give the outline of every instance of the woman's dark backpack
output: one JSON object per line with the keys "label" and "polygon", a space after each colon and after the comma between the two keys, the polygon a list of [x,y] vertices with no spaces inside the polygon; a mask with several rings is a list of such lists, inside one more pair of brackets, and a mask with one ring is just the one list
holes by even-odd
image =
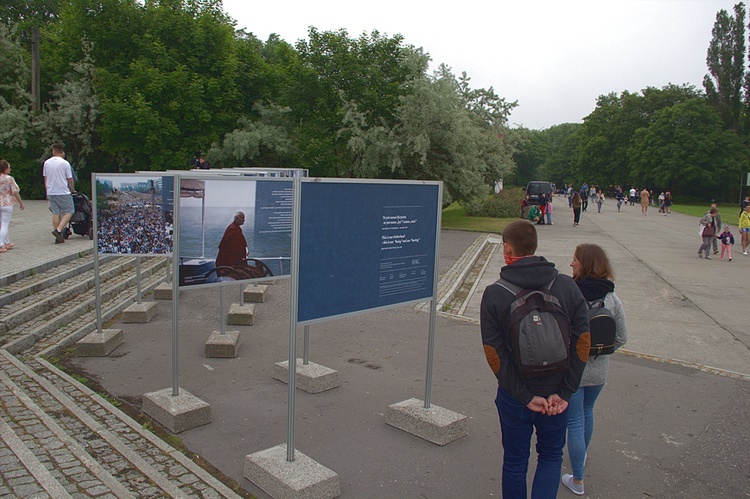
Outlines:
{"label": "woman's dark backpack", "polygon": [[589,355],[596,357],[600,355],[608,355],[614,353],[615,349],[616,326],[616,322],[611,311],[604,307],[604,302],[601,298],[588,303],[588,315],[590,327],[591,346]]}

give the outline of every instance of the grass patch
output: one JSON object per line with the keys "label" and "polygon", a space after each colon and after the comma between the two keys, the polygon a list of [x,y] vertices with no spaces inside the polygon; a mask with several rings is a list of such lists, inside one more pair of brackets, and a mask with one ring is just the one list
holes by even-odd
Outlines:
{"label": "grass patch", "polygon": [[[696,204],[675,204],[671,207],[672,211],[694,216],[701,217],[710,209],[710,203],[700,203]],[[728,224],[737,225],[739,214],[739,205],[733,204],[716,204],[722,217],[722,224]]]}
{"label": "grass patch", "polygon": [[442,229],[464,230],[468,231],[494,233],[500,234],[505,226],[509,223],[515,220],[515,218],[472,217],[466,215],[466,210],[459,204],[455,202],[442,211]]}

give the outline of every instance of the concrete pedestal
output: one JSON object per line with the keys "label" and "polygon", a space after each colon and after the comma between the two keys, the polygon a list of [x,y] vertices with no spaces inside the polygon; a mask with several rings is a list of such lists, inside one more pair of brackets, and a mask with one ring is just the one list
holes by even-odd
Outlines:
{"label": "concrete pedestal", "polygon": [[155,316],[158,310],[158,306],[156,302],[144,302],[140,303],[134,303],[126,308],[123,312],[122,317],[122,323],[147,323]]}
{"label": "concrete pedestal", "polygon": [[285,443],[275,447],[247,455],[245,459],[244,476],[253,483],[274,498],[303,499],[334,498],[340,495],[340,485],[338,475],[295,449],[294,461],[290,462],[286,461],[287,447]]}
{"label": "concrete pedestal", "polygon": [[194,396],[185,390],[180,388],[177,396],[172,396],[172,387],[144,394],[142,401],[142,411],[174,433],[179,433],[186,430],[210,423],[212,419],[210,405]]}
{"label": "concrete pedestal", "polygon": [[124,335],[122,329],[105,329],[100,333],[97,331],[89,334],[76,343],[76,355],[82,357],[100,357],[107,356],[120,345],[124,342]]}
{"label": "concrete pedestal", "polygon": [[172,283],[162,282],[154,289],[153,295],[154,299],[159,300],[172,300],[173,294]]}
{"label": "concrete pedestal", "polygon": [[425,409],[423,401],[413,398],[388,406],[386,413],[386,424],[390,425],[441,446],[445,445],[468,434],[468,418],[461,414],[433,405],[429,409]]}
{"label": "concrete pedestal", "polygon": [[255,284],[251,284],[246,287],[243,292],[243,301],[250,303],[264,303],[268,287],[267,285]]}
{"label": "concrete pedestal", "polygon": [[[303,364],[303,359],[299,358],[296,361],[296,387],[309,393],[318,393],[339,387],[339,381],[338,372],[329,368],[310,362],[306,365]],[[273,378],[288,384],[289,376],[289,361],[275,363]]]}
{"label": "concrete pedestal", "polygon": [[236,303],[231,305],[227,318],[227,325],[253,325],[254,321],[255,304],[249,304],[241,305]]}
{"label": "concrete pedestal", "polygon": [[236,357],[241,342],[239,331],[226,331],[223,333],[220,331],[213,331],[210,336],[205,345],[205,357],[210,358],[232,358]]}

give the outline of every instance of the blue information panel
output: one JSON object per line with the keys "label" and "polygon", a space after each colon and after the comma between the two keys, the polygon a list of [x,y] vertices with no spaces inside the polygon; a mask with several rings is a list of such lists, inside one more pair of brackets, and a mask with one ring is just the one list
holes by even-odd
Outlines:
{"label": "blue information panel", "polygon": [[437,245],[440,187],[439,183],[399,183],[321,182],[301,183],[301,204],[299,240],[298,315],[299,323],[432,298],[435,278],[435,254]]}

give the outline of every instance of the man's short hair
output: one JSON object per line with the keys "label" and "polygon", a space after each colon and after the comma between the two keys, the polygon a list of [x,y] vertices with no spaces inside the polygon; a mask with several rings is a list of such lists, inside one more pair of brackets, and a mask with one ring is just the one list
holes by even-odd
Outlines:
{"label": "man's short hair", "polygon": [[241,218],[245,218],[245,216],[244,212],[240,211],[239,211],[235,213],[234,218],[235,220],[241,217]]}
{"label": "man's short hair", "polygon": [[54,154],[62,154],[64,153],[64,149],[63,145],[59,143],[56,143],[52,145],[52,150]]}
{"label": "man's short hair", "polygon": [[512,248],[514,256],[527,256],[535,254],[538,244],[538,239],[536,230],[534,224],[527,220],[517,220],[509,224],[503,229],[502,234],[503,242],[508,243]]}

